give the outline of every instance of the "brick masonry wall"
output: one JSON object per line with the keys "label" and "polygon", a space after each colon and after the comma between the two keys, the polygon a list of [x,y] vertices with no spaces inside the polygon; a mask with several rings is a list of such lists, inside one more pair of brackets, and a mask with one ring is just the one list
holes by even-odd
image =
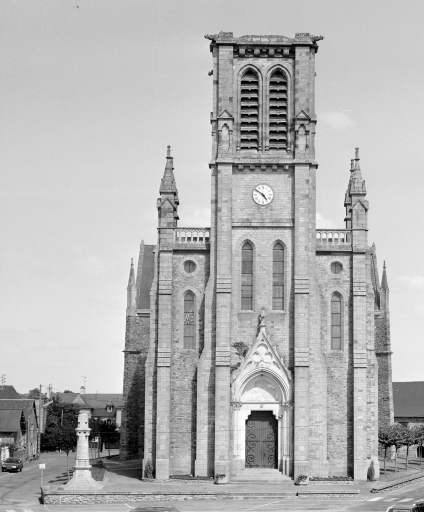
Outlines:
{"label": "brick masonry wall", "polygon": [[136,457],[143,457],[144,445],[144,422],[145,400],[145,364],[149,343],[149,317],[128,316],[126,323],[126,350],[141,350],[140,354],[125,353],[124,370],[124,407],[122,415],[120,450],[120,459],[126,459]]}
{"label": "brick masonry wall", "polygon": [[[204,342],[204,292],[209,274],[209,253],[174,253],[173,262],[173,272],[172,333],[173,341],[171,371],[171,434],[170,438],[171,474],[193,474],[195,470],[194,466],[196,454],[197,364]],[[196,313],[195,318],[196,346],[195,350],[184,348],[184,295],[189,290],[195,293],[195,305]],[[191,274],[185,273],[183,264],[187,259],[196,262],[196,270]]]}

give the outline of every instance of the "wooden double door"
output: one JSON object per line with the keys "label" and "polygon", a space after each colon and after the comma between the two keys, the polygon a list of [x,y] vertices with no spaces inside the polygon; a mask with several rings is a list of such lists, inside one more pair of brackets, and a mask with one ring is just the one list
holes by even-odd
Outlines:
{"label": "wooden double door", "polygon": [[278,422],[274,415],[271,411],[252,411],[247,420],[245,430],[246,434],[245,443],[245,464],[246,468],[277,468],[278,460]]}

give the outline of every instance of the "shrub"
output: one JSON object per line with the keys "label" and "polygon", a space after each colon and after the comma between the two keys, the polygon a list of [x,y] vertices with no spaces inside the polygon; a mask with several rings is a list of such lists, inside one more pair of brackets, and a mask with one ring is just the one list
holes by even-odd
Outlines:
{"label": "shrub", "polygon": [[375,480],[375,474],[374,463],[372,459],[371,462],[367,472],[367,477],[368,481],[372,481],[371,482]]}
{"label": "shrub", "polygon": [[296,483],[305,482],[308,480],[308,476],[303,474],[302,474],[298,476],[296,481],[298,482]]}
{"label": "shrub", "polygon": [[153,467],[152,463],[150,459],[147,459],[144,472],[144,477],[148,479],[152,479],[153,477]]}

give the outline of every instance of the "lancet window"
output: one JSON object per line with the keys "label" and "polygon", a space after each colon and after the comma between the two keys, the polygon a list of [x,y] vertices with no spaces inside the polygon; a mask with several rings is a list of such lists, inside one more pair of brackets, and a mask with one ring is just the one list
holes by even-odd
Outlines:
{"label": "lancet window", "polygon": [[284,249],[281,243],[276,243],[273,249],[273,289],[272,310],[284,310]]}
{"label": "lancet window", "polygon": [[332,295],[331,302],[331,350],[341,350],[342,346],[341,325],[341,297],[336,293]]}
{"label": "lancet window", "polygon": [[184,349],[195,349],[195,321],[194,317],[195,303],[195,298],[193,292],[187,292],[184,297]]}
{"label": "lancet window", "polygon": [[242,260],[241,283],[241,310],[253,310],[253,249],[252,245],[248,241],[242,246]]}

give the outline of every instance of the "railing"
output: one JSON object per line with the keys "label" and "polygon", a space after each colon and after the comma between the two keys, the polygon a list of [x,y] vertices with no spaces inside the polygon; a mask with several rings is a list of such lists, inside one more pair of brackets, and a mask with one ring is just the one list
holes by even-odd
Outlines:
{"label": "railing", "polygon": [[336,229],[338,230],[326,229],[316,229],[316,243],[319,244],[337,245],[342,244],[351,245],[351,234],[350,230],[344,230]]}
{"label": "railing", "polygon": [[210,228],[179,228],[174,230],[175,236],[174,242],[178,243],[209,243],[210,233]]}

